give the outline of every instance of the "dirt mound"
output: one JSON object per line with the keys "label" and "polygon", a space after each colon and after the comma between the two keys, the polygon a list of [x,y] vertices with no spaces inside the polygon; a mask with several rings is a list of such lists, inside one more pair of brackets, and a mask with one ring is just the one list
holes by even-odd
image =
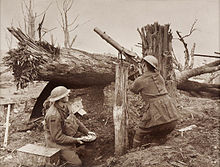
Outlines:
{"label": "dirt mound", "polygon": [[[179,122],[176,130],[169,135],[167,143],[161,146],[147,146],[136,149],[131,149],[128,153],[121,157],[112,157],[108,159],[106,163],[99,167],[143,167],[145,166],[150,167],[164,167],[173,166],[182,167],[187,166],[196,167],[200,166],[201,167],[215,167],[219,166],[218,152],[219,150],[219,138],[218,134],[219,126],[219,100],[214,100],[198,98],[189,97],[182,94],[179,94],[177,99],[178,103],[178,107],[182,116]],[[193,129],[182,133],[177,130],[187,127],[191,125],[195,125]]]}
{"label": "dirt mound", "polygon": [[[135,167],[148,166],[152,167],[173,166],[182,167],[187,166],[198,167],[196,166],[206,167],[208,166],[213,167],[218,166],[218,153],[219,147],[218,143],[219,115],[218,109],[219,105],[219,101],[215,100],[196,98],[186,96],[183,94],[178,94],[177,103],[182,116],[175,131],[170,134],[169,139],[165,145],[159,146],[146,146],[141,148],[128,150],[128,153],[120,157],[114,157],[114,127],[112,115],[112,111],[114,94],[114,82],[110,85],[105,87],[103,92],[103,87],[94,87],[83,89],[72,90],[70,98],[81,97],[85,111],[87,112],[87,116],[76,115],[89,129],[97,134],[97,140],[91,143],[85,145],[79,153],[81,158],[84,163],[84,167],[98,166],[103,167],[109,166],[110,167],[116,166],[125,167]],[[16,149],[28,143],[44,144],[44,137],[42,127],[38,126],[30,130],[22,132],[17,131],[19,126],[24,126],[35,101],[40,92],[44,88],[44,83],[40,86],[39,84],[37,89],[31,89],[30,91],[24,92],[17,97],[17,107],[19,111],[18,113],[14,112],[11,113],[10,122],[11,124],[7,150],[0,150],[0,165],[14,167],[19,166],[17,158]],[[129,132],[130,146],[134,132],[134,128],[143,106],[143,103],[140,96],[137,96],[130,92],[128,92],[129,118]],[[196,125],[193,129],[182,133],[177,130],[191,125]],[[1,125],[1,140],[4,136],[4,127]],[[29,96],[30,92],[36,96]],[[20,100],[22,103],[18,104]]]}

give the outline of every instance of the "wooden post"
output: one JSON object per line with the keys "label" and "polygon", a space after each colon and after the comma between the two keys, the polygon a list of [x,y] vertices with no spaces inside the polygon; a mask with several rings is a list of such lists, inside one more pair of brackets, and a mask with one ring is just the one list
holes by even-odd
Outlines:
{"label": "wooden post", "polygon": [[7,99],[8,100],[2,100],[0,103],[1,109],[3,109],[3,112],[5,107],[3,106],[7,106],[7,111],[5,125],[5,132],[3,144],[4,149],[7,145],[8,143],[8,137],[10,122],[9,124],[10,113],[13,108],[14,104],[15,104],[14,102]]}
{"label": "wooden post", "polygon": [[115,86],[115,97],[113,111],[113,116],[115,132],[115,153],[116,155],[120,155],[124,154],[128,147],[128,132],[127,130],[128,126],[128,122],[127,115],[128,117],[127,108],[127,95],[128,75],[128,68],[126,64],[121,61],[116,66]]}
{"label": "wooden post", "polygon": [[7,113],[5,127],[6,125],[4,140],[3,147],[6,147],[7,145],[8,137],[9,125],[9,121],[11,106],[11,104],[8,104],[8,108]]}

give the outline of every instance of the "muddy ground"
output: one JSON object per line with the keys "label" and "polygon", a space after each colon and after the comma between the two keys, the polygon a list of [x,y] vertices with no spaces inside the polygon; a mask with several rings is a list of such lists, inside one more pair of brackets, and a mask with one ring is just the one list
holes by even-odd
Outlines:
{"label": "muddy ground", "polygon": [[[190,97],[181,92],[178,92],[177,99],[178,108],[181,115],[178,125],[175,131],[170,134],[167,143],[161,146],[148,146],[135,149],[130,148],[126,154],[120,157],[114,156],[114,130],[112,114],[112,109],[114,94],[114,82],[111,85],[104,87],[104,92],[102,87],[93,87],[84,89],[72,90],[70,98],[73,99],[79,96],[83,99],[83,105],[88,114],[84,117],[77,115],[80,120],[92,131],[96,132],[97,136],[97,140],[91,143],[85,145],[86,150],[79,152],[81,158],[84,163],[83,167],[91,167],[95,166],[104,167],[177,167],[219,167],[219,160],[218,156],[219,152],[219,100],[215,100],[200,98]],[[33,84],[26,88],[22,91],[16,92],[12,77],[1,76],[0,91],[0,98],[1,102],[11,100],[15,102],[14,107],[10,115],[10,121],[11,125],[9,131],[8,145],[6,149],[2,149],[5,129],[4,124],[7,107],[6,105],[3,112],[1,108],[0,129],[1,148],[0,153],[0,167],[16,167],[21,166],[18,158],[16,149],[29,143],[43,145],[44,141],[43,128],[40,120],[36,123],[28,130],[24,130],[28,121],[33,105],[41,91],[44,87],[46,83],[40,82]],[[129,139],[132,139],[134,132],[133,128],[136,126],[136,121],[141,110],[143,104],[140,97],[128,92],[129,106]],[[191,125],[197,125],[192,129],[182,133],[177,130]]]}

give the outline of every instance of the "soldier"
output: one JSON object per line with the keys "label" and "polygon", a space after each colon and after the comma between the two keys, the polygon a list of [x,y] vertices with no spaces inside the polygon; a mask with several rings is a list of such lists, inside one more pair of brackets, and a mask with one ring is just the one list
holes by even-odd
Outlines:
{"label": "soldier", "polygon": [[49,108],[46,112],[45,119],[45,123],[44,127],[45,131],[46,144],[48,147],[55,148],[60,148],[61,150],[61,158],[66,161],[73,166],[79,166],[83,165],[79,157],[76,152],[76,144],[83,144],[83,138],[78,138],[73,136],[79,131],[86,135],[91,135],[95,136],[95,132],[90,132],[74,115],[69,113],[68,105],[69,95],[70,90],[69,90],[63,86],[58,86],[51,91],[51,96],[50,94],[49,100],[51,104]]}
{"label": "soldier", "polygon": [[131,86],[131,91],[136,94],[140,93],[145,103],[144,108],[145,110],[142,116],[135,133],[133,141],[133,147],[138,147],[142,145],[144,141],[143,140],[145,137],[147,143],[162,144],[166,143],[166,138],[169,133],[174,130],[178,119],[177,109],[175,105],[174,101],[168,94],[167,90],[165,86],[165,82],[157,69],[158,67],[158,61],[153,55],[149,55],[144,57],[141,63],[143,68],[143,74],[135,80]]}

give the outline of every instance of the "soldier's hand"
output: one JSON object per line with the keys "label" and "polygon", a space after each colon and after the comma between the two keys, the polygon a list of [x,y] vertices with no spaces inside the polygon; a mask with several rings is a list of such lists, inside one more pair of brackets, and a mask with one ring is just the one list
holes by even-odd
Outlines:
{"label": "soldier's hand", "polygon": [[82,144],[84,143],[81,138],[76,138],[77,143]]}
{"label": "soldier's hand", "polygon": [[134,71],[135,69],[135,65],[131,64],[129,67],[129,71]]}

